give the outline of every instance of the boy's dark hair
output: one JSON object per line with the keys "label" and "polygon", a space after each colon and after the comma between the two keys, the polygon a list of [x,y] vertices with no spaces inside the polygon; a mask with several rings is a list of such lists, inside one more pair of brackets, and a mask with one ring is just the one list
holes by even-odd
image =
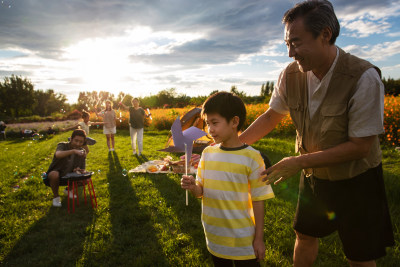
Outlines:
{"label": "boy's dark hair", "polygon": [[71,136],[71,140],[74,139],[75,136],[80,136],[84,138],[85,141],[86,139],[86,134],[84,130],[80,129],[75,129],[77,130],[74,130]]}
{"label": "boy's dark hair", "polygon": [[246,117],[246,108],[241,98],[234,94],[229,92],[217,92],[207,98],[203,105],[201,115],[203,118],[205,114],[210,114],[217,113],[223,117],[229,122],[233,117],[238,116],[239,118],[239,123],[237,128],[238,132],[243,127]]}
{"label": "boy's dark hair", "polygon": [[337,18],[334,11],[333,5],[329,1],[325,0],[309,0],[298,3],[292,8],[287,11],[284,15],[282,21],[285,24],[289,24],[298,18],[302,17],[304,20],[304,25],[306,29],[313,34],[314,38],[317,38],[323,29],[327,27],[331,29],[332,33],[332,36],[330,40],[330,44],[334,44],[339,34],[340,30],[340,26]]}
{"label": "boy's dark hair", "polygon": [[90,114],[86,111],[82,111],[82,118],[89,117]]}

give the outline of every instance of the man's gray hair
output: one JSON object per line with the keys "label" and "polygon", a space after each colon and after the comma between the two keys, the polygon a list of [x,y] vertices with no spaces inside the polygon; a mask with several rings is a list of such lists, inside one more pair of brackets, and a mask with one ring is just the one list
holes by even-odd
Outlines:
{"label": "man's gray hair", "polygon": [[334,44],[339,34],[340,30],[340,26],[337,18],[334,11],[333,5],[329,1],[325,0],[308,0],[296,4],[293,8],[289,9],[283,16],[282,23],[287,24],[291,23],[295,20],[300,17],[304,19],[304,25],[307,31],[311,32],[313,34],[314,38],[318,37],[322,30],[326,28],[326,27],[330,28],[332,32],[332,36],[330,40],[330,44]]}

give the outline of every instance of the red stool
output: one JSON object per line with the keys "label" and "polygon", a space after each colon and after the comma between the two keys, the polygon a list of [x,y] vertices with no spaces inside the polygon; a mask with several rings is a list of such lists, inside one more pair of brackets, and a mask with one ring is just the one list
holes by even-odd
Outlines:
{"label": "red stool", "polygon": [[71,183],[72,185],[72,193],[76,195],[77,196],[76,198],[77,206],[79,206],[78,185],[80,183],[82,184],[83,188],[85,203],[86,204],[87,204],[86,193],[86,186],[87,184],[89,194],[91,201],[92,208],[97,208],[97,200],[91,177],[91,175],[94,173],[93,172],[83,175],[76,174],[74,173],[68,174],[65,176],[61,178],[63,179],[67,179],[68,183],[68,213],[70,213],[70,200],[72,201],[72,214],[73,213],[75,212],[75,197],[72,198],[72,200],[69,197],[71,189]]}

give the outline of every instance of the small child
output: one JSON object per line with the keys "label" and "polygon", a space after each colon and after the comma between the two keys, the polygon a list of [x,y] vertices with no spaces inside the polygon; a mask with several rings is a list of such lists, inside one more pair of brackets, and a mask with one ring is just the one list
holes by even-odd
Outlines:
{"label": "small child", "polygon": [[85,131],[86,135],[86,143],[84,146],[85,151],[86,149],[86,154],[90,153],[89,152],[89,149],[87,145],[94,145],[96,142],[96,140],[92,138],[88,137],[90,129],[90,126],[102,124],[103,123],[93,123],[89,121],[90,115],[88,112],[83,110],[82,113],[82,120],[84,120],[79,122],[75,125],[67,128],[63,128],[62,131],[66,131],[74,129],[81,129]]}
{"label": "small child", "polygon": [[181,187],[191,191],[194,196],[202,198],[202,221],[208,250],[211,254],[215,266],[232,266],[234,261],[237,266],[260,266],[258,261],[262,260],[265,256],[264,231],[264,200],[275,197],[272,188],[261,181],[260,174],[265,168],[263,159],[260,152],[239,140],[238,133],[244,123],[246,116],[246,109],[242,100],[237,96],[227,92],[219,92],[210,96],[203,105],[202,115],[208,127],[208,131],[217,145],[205,147],[198,166],[197,177],[183,175],[181,182]]}
{"label": "small child", "polygon": [[[85,172],[86,156],[86,152],[83,148],[86,140],[86,135],[84,130],[80,129],[73,130],[71,137],[70,142],[62,142],[58,143],[57,148],[52,161],[46,174],[47,174],[43,181],[46,185],[51,187],[54,197],[52,203],[54,207],[61,207],[61,203],[58,191],[60,185],[65,185],[68,183],[60,179],[68,173],[78,171]],[[71,191],[69,198],[75,197]]]}

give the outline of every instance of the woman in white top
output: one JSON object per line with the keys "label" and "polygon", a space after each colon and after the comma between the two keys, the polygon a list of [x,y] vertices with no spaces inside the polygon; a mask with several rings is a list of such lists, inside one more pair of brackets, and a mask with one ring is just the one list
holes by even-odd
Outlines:
{"label": "woman in white top", "polygon": [[107,140],[107,144],[109,151],[114,151],[114,144],[115,144],[114,140],[114,136],[116,133],[116,114],[113,108],[112,107],[112,103],[109,99],[106,102],[106,108],[98,114],[96,115],[103,117],[103,132],[106,136]]}

